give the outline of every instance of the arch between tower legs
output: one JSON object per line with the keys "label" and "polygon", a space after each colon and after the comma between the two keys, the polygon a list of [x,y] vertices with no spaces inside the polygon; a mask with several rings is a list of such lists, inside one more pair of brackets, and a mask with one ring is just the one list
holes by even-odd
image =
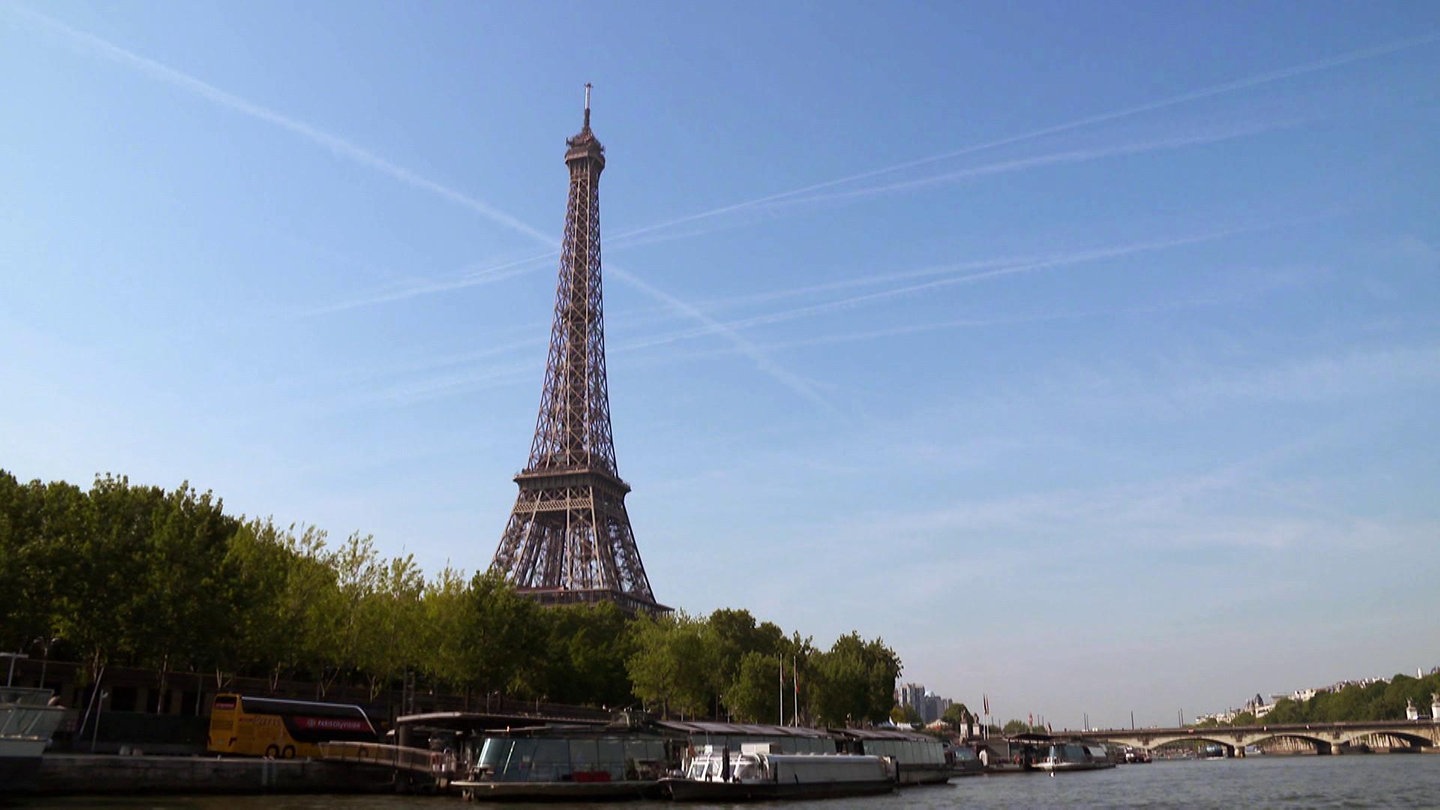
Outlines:
{"label": "arch between tower legs", "polygon": [[654,598],[640,560],[623,500],[629,486],[593,471],[577,473],[523,473],[515,479],[521,488],[493,565],[520,591],[563,591],[610,592],[653,605]]}

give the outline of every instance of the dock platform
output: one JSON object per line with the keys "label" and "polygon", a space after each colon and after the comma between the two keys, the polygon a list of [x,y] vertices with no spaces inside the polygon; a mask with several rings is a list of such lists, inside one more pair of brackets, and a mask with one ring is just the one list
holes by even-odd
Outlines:
{"label": "dock platform", "polygon": [[406,788],[408,781],[390,765],[303,759],[284,760],[204,756],[45,754],[35,784],[23,795],[247,794],[252,793],[384,793]]}

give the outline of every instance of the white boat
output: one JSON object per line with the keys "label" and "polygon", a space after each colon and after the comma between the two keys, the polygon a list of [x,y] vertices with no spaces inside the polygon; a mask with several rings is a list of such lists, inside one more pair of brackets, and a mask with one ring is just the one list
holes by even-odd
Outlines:
{"label": "white boat", "polygon": [[65,711],[62,707],[50,704],[52,692],[47,689],[12,687],[0,687],[0,794],[27,789],[38,775],[40,760],[53,735],[63,719]]}
{"label": "white boat", "polygon": [[669,797],[677,801],[732,802],[849,797],[889,793],[897,787],[896,772],[891,760],[882,756],[849,754],[782,754],[774,744],[745,744],[738,753],[708,745],[691,759],[683,776],[661,779],[660,783]]}

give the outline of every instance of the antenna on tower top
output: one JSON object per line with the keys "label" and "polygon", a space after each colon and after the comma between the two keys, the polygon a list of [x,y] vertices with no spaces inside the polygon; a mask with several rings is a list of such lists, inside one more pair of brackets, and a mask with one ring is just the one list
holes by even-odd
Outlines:
{"label": "antenna on tower top", "polygon": [[588,82],[585,85],[585,93],[584,116],[583,129],[589,129],[590,125],[590,99],[592,84]]}

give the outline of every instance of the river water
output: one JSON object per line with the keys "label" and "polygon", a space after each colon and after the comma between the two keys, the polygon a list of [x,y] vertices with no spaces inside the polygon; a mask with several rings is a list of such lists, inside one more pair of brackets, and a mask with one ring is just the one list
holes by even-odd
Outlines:
{"label": "river water", "polygon": [[[1196,808],[1440,808],[1440,755],[1408,755],[1257,757],[1231,760],[1163,761],[1102,771],[1064,774],[1052,777],[1039,773],[959,778],[947,785],[913,788],[885,797],[783,804],[789,810],[834,810],[974,808]],[[122,797],[118,798],[79,797],[25,800],[2,806],[51,810],[420,810],[499,807],[482,803],[468,804],[456,797],[385,796]],[[668,803],[634,803],[624,806],[654,810],[677,807]],[[573,810],[592,805],[546,805]],[[713,805],[684,805],[699,810]]]}

